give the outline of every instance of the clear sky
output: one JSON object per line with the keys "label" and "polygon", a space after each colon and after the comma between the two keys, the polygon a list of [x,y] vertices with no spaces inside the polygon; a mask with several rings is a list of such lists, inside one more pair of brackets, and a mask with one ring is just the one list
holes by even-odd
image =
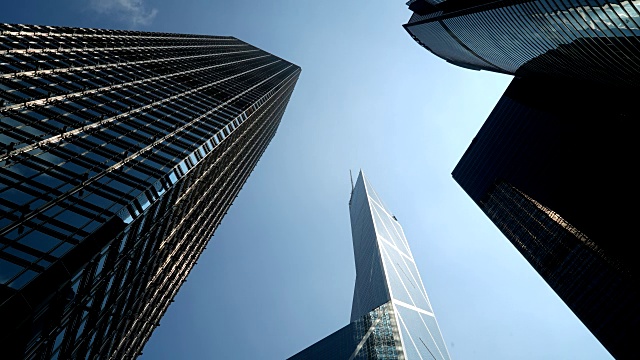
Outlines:
{"label": "clear sky", "polygon": [[612,359],[603,347],[453,180],[450,174],[510,81],[510,76],[460,69],[438,58],[416,44],[401,26],[412,15],[403,1],[294,0],[244,1],[185,0],[37,0],[3,2],[0,22],[90,27],[234,36],[303,67],[301,75],[277,134],[146,347],[142,359],[285,359],[348,323],[355,275],[348,210],[349,170],[363,169],[380,196],[402,224],[453,359]]}

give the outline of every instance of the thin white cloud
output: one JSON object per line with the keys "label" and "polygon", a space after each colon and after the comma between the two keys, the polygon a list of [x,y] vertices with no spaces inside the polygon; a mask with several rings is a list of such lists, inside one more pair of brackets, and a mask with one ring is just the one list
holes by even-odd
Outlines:
{"label": "thin white cloud", "polygon": [[130,22],[133,26],[146,25],[150,25],[158,12],[156,8],[149,9],[143,4],[143,0],[90,0],[90,4],[91,8],[101,14],[117,16],[123,21]]}

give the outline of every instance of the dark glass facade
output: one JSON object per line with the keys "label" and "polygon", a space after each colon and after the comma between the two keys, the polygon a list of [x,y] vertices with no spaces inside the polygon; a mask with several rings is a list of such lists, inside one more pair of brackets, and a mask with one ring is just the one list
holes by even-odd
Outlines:
{"label": "dark glass facade", "polygon": [[0,341],[2,357],[36,359],[126,359],[138,356],[276,131],[300,73],[299,67],[232,37],[5,24],[0,24],[0,320]]}
{"label": "dark glass facade", "polygon": [[402,228],[396,218],[389,212],[361,171],[353,190],[349,202],[356,272],[356,279],[350,324],[290,358],[294,360],[337,359],[433,359],[446,360],[450,358],[426,292]]}
{"label": "dark glass facade", "polygon": [[438,56],[456,65],[476,70],[480,69],[521,76],[551,76],[592,81],[597,83],[630,87],[636,87],[640,80],[640,0],[527,0],[489,1],[449,0],[444,1],[414,0],[407,3],[415,13],[404,27],[416,42]]}
{"label": "dark glass facade", "polygon": [[619,88],[598,87],[598,91],[584,91],[593,88],[593,84],[559,81],[515,78],[453,171],[453,177],[611,354],[618,359],[631,359],[637,356],[634,341],[640,334],[640,299],[638,276],[639,265],[631,244],[636,212],[628,210],[638,201],[633,166],[637,156],[636,139],[632,120],[638,119],[634,92]]}
{"label": "dark glass facade", "polygon": [[513,0],[499,1],[477,0],[412,0],[406,3],[414,14],[403,28],[423,47],[452,64],[475,70],[487,70],[516,76],[454,170],[453,177],[609,351],[615,358],[634,358],[633,341],[640,333],[640,318],[638,314],[638,261],[628,247],[635,217],[624,204],[633,204],[638,198],[631,169],[637,155],[631,122],[638,119],[635,96],[640,85],[640,0]]}

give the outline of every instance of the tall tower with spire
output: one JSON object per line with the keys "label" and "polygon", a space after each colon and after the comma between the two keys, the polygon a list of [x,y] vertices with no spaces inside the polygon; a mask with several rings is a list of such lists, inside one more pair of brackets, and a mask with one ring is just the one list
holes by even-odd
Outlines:
{"label": "tall tower with spire", "polygon": [[351,323],[290,358],[290,360],[313,359],[426,359],[449,360],[450,356],[437,323],[435,315],[401,225],[393,214],[389,211],[361,171],[352,192],[349,204],[356,271],[356,279],[351,316]]}

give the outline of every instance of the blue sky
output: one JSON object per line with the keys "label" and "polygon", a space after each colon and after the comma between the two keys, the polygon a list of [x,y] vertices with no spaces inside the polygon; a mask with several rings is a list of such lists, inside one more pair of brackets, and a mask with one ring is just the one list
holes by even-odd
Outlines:
{"label": "blue sky", "polygon": [[508,76],[462,69],[443,62],[416,44],[401,26],[411,15],[403,1],[316,1],[284,0],[257,1],[79,0],[53,1],[36,0],[4,3],[0,22],[222,35],[232,35],[303,67],[301,76],[277,134],[143,352],[141,359],[284,359],[348,323],[355,275],[348,211],[349,169],[362,170],[403,226],[453,359],[612,359],[608,353],[454,181],[449,175],[510,81]]}

